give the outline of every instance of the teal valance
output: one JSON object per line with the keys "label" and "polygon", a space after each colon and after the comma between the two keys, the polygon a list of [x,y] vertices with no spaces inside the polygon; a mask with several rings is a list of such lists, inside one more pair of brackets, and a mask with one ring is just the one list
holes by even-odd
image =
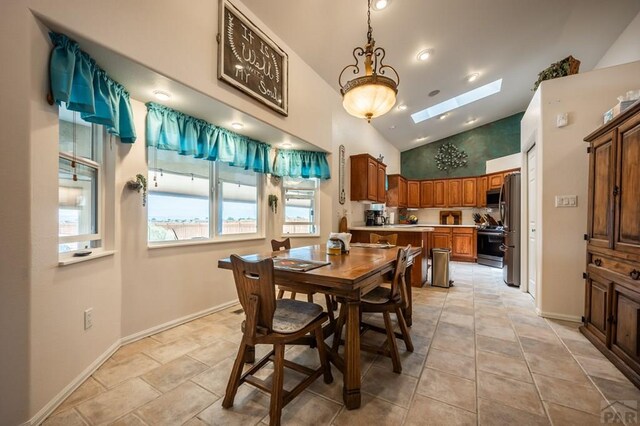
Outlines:
{"label": "teal valance", "polygon": [[272,173],[269,158],[270,145],[246,137],[167,107],[149,101],[147,105],[146,130],[146,142],[147,146],[159,149],[175,151],[182,155],[191,155],[195,157],[211,161],[220,161],[228,163],[232,166],[240,167],[260,173]]}
{"label": "teal valance", "polygon": [[326,153],[310,151],[290,150],[278,150],[275,159],[273,169],[273,174],[277,176],[283,176],[309,178],[330,179],[330,170],[328,162],[326,158]]}
{"label": "teal valance", "polygon": [[136,136],[129,94],[124,87],[109,77],[86,52],[82,51],[77,43],[63,34],[50,32],[49,36],[54,46],[51,54],[49,70],[50,75],[51,93],[54,101],[58,104],[65,102],[67,109],[79,112],[84,120],[93,123],[104,125],[110,133],[120,137],[122,142],[132,143],[136,140]]}

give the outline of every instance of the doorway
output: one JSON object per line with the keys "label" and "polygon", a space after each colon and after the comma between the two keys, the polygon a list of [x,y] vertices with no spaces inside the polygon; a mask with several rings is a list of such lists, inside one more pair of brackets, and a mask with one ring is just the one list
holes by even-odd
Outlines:
{"label": "doorway", "polygon": [[527,282],[527,291],[535,300],[536,296],[536,214],[537,200],[536,187],[537,183],[536,174],[536,145],[533,145],[527,153],[527,192],[528,196],[527,209],[527,239],[528,243],[527,268],[528,273]]}

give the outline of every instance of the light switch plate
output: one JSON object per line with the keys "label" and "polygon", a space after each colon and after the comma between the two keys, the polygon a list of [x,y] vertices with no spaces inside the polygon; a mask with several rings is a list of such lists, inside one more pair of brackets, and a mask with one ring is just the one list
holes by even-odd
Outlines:
{"label": "light switch plate", "polygon": [[577,196],[575,195],[557,195],[559,196],[555,196],[555,207],[577,207]]}
{"label": "light switch plate", "polygon": [[568,125],[568,113],[562,113],[557,115],[557,127],[559,128],[564,127]]}

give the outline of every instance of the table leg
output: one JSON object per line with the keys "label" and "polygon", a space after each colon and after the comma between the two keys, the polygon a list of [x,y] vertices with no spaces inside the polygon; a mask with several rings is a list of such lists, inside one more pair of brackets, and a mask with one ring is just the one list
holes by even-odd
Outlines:
{"label": "table leg", "polygon": [[413,265],[411,263],[405,271],[405,278],[407,301],[407,307],[403,309],[403,313],[407,326],[412,326],[412,288],[411,281]]}
{"label": "table leg", "polygon": [[346,331],[345,346],[345,365],[343,391],[343,399],[347,409],[355,409],[360,407],[361,401],[360,387],[361,383],[360,354],[360,326],[359,303],[355,301],[346,301],[347,309]]}

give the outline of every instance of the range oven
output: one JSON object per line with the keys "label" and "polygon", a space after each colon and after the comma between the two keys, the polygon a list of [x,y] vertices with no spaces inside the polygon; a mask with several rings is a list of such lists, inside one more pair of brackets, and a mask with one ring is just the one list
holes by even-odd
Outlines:
{"label": "range oven", "polygon": [[504,260],[504,253],[501,249],[504,243],[504,236],[502,227],[487,227],[478,230],[477,235],[477,263],[497,268],[503,268]]}

